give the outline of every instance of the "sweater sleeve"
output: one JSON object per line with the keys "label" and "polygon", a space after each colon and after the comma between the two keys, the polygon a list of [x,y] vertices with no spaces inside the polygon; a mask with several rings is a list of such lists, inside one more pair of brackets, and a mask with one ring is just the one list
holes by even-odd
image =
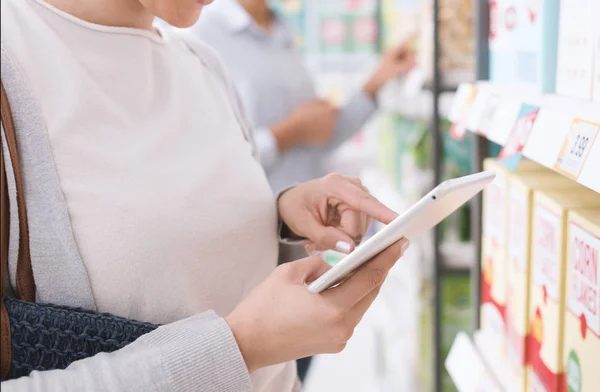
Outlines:
{"label": "sweater sleeve", "polygon": [[110,353],[104,353],[73,363],[67,369],[41,372],[35,371],[29,376],[1,383],[2,391],[19,392],[87,391],[91,392],[110,391],[159,391],[243,392],[252,390],[249,374],[234,337],[227,323],[213,312],[209,311],[159,328],[143,336],[123,349]]}

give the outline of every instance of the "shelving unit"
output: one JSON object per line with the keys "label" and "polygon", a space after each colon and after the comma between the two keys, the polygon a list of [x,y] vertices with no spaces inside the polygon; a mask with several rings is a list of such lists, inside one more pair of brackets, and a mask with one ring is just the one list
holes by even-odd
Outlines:
{"label": "shelving unit", "polygon": [[[521,85],[507,86],[488,83],[489,57],[488,37],[489,21],[489,2],[474,0],[477,59],[477,82],[460,84],[446,118],[472,134],[472,148],[473,172],[483,170],[483,161],[488,155],[490,141],[514,153],[515,127],[521,106],[530,105],[539,109],[532,127],[524,133],[519,146],[520,155],[536,162],[600,194],[600,104],[548,94],[541,94]],[[472,232],[475,246],[473,250],[476,262],[472,264],[471,272],[474,313],[474,333],[470,336],[464,332],[458,335],[446,360],[445,366],[460,392],[511,392],[514,388],[510,383],[509,371],[500,353],[494,352],[487,343],[486,335],[480,330],[481,274],[482,197],[473,200],[472,217]],[[589,143],[582,145],[573,145],[578,134],[589,138]]]}

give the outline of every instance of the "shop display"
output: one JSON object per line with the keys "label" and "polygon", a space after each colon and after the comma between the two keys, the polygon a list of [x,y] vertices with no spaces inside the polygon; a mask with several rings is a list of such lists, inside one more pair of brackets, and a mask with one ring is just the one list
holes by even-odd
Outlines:
{"label": "shop display", "polygon": [[303,50],[305,46],[306,36],[305,0],[271,0],[270,5],[278,14],[282,16],[286,22],[292,29],[296,46],[299,50]]}
{"label": "shop display", "polygon": [[594,392],[600,390],[600,372],[598,366],[600,355],[600,209],[589,209],[587,210],[573,210],[568,213],[567,271],[566,276],[566,303],[563,359],[563,363],[566,374],[566,392]]}
{"label": "shop display", "polygon": [[508,202],[509,219],[507,230],[507,248],[508,262],[506,315],[507,345],[507,356],[512,373],[511,390],[517,392],[527,392],[527,373],[526,366],[528,366],[526,354],[527,340],[529,336],[529,285],[531,270],[531,238],[533,199],[533,191],[566,189],[580,187],[574,182],[553,172],[547,170],[533,173],[519,173],[512,175],[509,181]]}
{"label": "shop display", "polygon": [[558,94],[574,98],[591,100],[594,62],[594,47],[592,39],[595,27],[598,23],[598,19],[594,17],[593,9],[597,6],[597,0],[561,0],[561,7],[558,46],[558,60],[556,90]]}
{"label": "shop display", "polygon": [[[507,272],[506,243],[508,216],[506,206],[508,198],[508,183],[510,172],[500,161],[493,159],[485,159],[484,164],[484,170],[495,171],[496,179],[483,191],[483,228],[482,232],[481,279],[481,329],[487,336],[490,345],[496,352],[504,352],[506,345],[505,314],[507,291]],[[541,166],[530,161],[523,160],[518,168],[518,172],[537,171],[544,170]]]}
{"label": "shop display", "polygon": [[[456,335],[461,331],[469,331],[472,325],[473,320],[471,298],[471,284],[469,276],[447,276],[442,279],[441,286],[441,299],[442,297],[441,310],[442,342],[442,361],[445,361]],[[442,378],[442,388],[443,392],[458,392],[446,370],[445,369]]]}
{"label": "shop display", "polygon": [[531,336],[528,341],[527,354],[532,367],[528,371],[528,383],[531,391],[563,392],[565,383],[565,370],[563,362],[565,292],[567,232],[567,213],[574,208],[592,207],[600,209],[600,195],[582,187],[580,189],[557,192],[539,191],[534,193],[532,233],[530,297],[529,318]]}
{"label": "shop display", "polygon": [[320,54],[373,54],[378,52],[378,36],[377,1],[373,0],[358,0],[352,1],[335,0],[331,1],[314,3],[314,10],[319,20],[320,32]]}
{"label": "shop display", "polygon": [[490,80],[499,83],[514,84],[518,83],[541,92],[554,92],[555,88],[557,61],[557,49],[559,14],[559,0],[541,0],[531,1],[509,0],[490,0],[489,60]]}
{"label": "shop display", "polygon": [[[475,67],[473,24],[472,20],[473,12],[473,2],[469,0],[439,0],[439,15],[438,24],[440,32],[440,67],[443,83],[449,86],[457,85],[464,80],[473,80]],[[426,71],[427,79],[431,80],[431,71],[433,67],[433,9],[431,0],[423,0],[420,13],[420,29],[417,61],[421,68]]]}

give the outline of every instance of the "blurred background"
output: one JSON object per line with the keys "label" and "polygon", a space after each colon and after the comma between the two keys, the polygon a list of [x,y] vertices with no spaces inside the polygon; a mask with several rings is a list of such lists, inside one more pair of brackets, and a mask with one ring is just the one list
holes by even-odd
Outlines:
{"label": "blurred background", "polygon": [[[452,139],[447,115],[459,82],[476,80],[476,43],[473,0],[274,0],[271,5],[294,26],[296,40],[314,77],[320,95],[341,105],[360,87],[376,65],[381,53],[416,34],[417,68],[404,78],[388,83],[379,95],[379,111],[363,130],[331,156],[328,170],[360,176],[365,185],[381,200],[396,211],[402,211],[431,189],[435,181],[470,174],[472,170],[472,141],[468,134],[461,140]],[[379,298],[360,324],[345,351],[337,355],[324,355],[313,359],[304,387],[305,392],[346,391],[457,391],[443,366],[443,362],[458,331],[471,331],[474,325],[470,270],[475,258],[470,209],[468,205],[442,224],[438,246],[434,246],[434,232],[412,244],[408,254],[395,268],[386,282]],[[441,291],[439,297],[435,297],[436,287]]]}
{"label": "blurred background", "polygon": [[[559,172],[598,196],[600,181],[592,172],[592,166],[600,167],[600,142],[587,144],[585,167],[572,176],[555,165],[565,153],[559,147],[571,139],[573,118],[584,118],[600,130],[600,29],[593,29],[593,15],[600,19],[600,0],[557,1],[553,0],[272,0],[272,7],[294,27],[295,40],[317,84],[319,95],[341,105],[359,88],[376,65],[381,52],[415,36],[416,68],[403,78],[389,82],[379,94],[377,115],[354,137],[328,158],[327,170],[359,176],[372,193],[396,211],[403,211],[440,181],[482,170],[484,158],[501,155],[520,161],[524,154],[541,165],[542,170]],[[525,365],[517,360],[516,371],[509,370],[505,345],[485,359],[489,341],[477,336],[480,325],[481,279],[482,198],[476,198],[415,244],[389,276],[377,301],[366,315],[344,352],[338,355],[325,355],[314,358],[304,385],[305,392],[346,391],[445,391],[510,391],[533,390],[523,382]],[[525,136],[516,133],[515,126],[523,119],[525,105],[534,105],[540,125],[531,120]],[[505,200],[488,201],[490,208],[503,208]],[[522,137],[516,147],[503,148],[509,140]],[[539,391],[561,390],[537,385]],[[452,347],[458,334],[466,338]],[[333,253],[328,259],[333,264],[339,259]],[[582,390],[593,391],[591,380]],[[593,360],[600,360],[600,352],[595,352]]]}

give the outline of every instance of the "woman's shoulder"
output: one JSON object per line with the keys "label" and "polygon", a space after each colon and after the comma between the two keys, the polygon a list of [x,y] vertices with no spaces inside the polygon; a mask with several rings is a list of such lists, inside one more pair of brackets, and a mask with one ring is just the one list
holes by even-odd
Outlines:
{"label": "woman's shoulder", "polygon": [[226,73],[223,61],[217,51],[203,40],[199,38],[191,29],[185,29],[165,28],[163,27],[170,40],[176,41],[185,48],[192,51],[211,71],[217,73],[219,78],[226,80],[229,79]]}

